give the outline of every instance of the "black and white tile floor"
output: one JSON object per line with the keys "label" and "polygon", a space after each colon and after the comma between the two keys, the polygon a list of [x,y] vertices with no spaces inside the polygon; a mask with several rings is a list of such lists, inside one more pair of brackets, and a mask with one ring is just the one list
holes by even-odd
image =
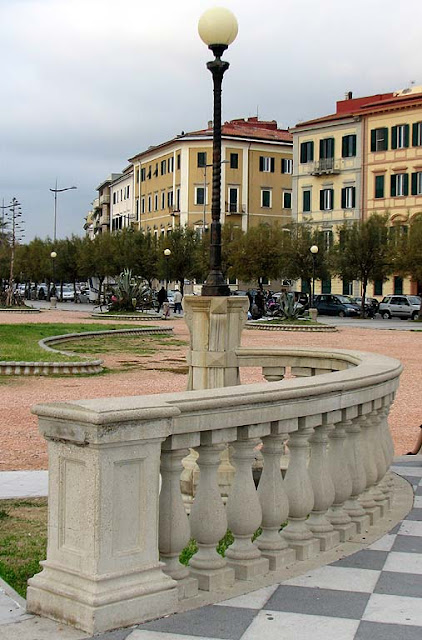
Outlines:
{"label": "black and white tile floor", "polygon": [[422,458],[418,456],[398,463],[392,468],[414,486],[415,494],[414,507],[405,519],[386,535],[364,550],[285,582],[216,604],[141,625],[134,630],[122,630],[99,636],[103,640],[411,640],[422,640]]}

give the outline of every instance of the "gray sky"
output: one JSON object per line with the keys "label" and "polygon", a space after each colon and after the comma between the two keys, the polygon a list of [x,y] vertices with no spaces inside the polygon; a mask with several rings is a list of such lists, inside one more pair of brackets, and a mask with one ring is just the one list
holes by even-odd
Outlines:
{"label": "gray sky", "polygon": [[53,234],[53,194],[48,191],[58,178],[58,187],[78,186],[78,190],[58,195],[57,237],[83,233],[83,220],[95,195],[95,188],[109,173],[123,170],[130,156],[181,132],[204,127],[212,115],[212,79],[204,64],[213,57],[197,35],[197,22],[203,11],[214,6],[224,6],[234,11],[239,23],[239,35],[224,56],[231,66],[224,79],[223,120],[256,115],[263,119],[275,119],[284,127],[335,111],[335,102],[351,89],[355,97],[404,88],[412,81],[422,85],[422,0],[262,0],[255,2],[244,0],[178,0],[0,0],[0,58],[2,66],[0,97],[0,198],[8,204],[14,195],[20,200],[27,229],[25,241]]}

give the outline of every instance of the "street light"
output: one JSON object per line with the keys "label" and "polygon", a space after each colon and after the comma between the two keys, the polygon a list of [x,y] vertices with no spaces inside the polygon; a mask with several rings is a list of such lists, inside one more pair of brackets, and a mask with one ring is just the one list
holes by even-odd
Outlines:
{"label": "street light", "polygon": [[212,74],[214,97],[213,124],[213,180],[211,212],[212,216],[210,240],[210,272],[202,289],[202,296],[230,296],[230,290],[223,277],[221,267],[221,225],[220,221],[221,207],[221,99],[223,75],[229,66],[228,62],[221,60],[222,54],[235,39],[238,31],[238,25],[235,16],[228,10],[224,8],[213,8],[205,12],[199,20],[198,31],[201,38],[215,56],[214,60],[207,63],[207,67]]}
{"label": "street light", "polygon": [[171,254],[171,250],[167,248],[163,251],[165,258],[166,270],[165,268],[166,274],[166,283],[165,281],[166,287],[165,285],[166,292],[166,296],[167,294],[168,283],[169,277],[169,259]]}
{"label": "street light", "polygon": [[50,290],[50,308],[56,308],[57,306],[56,288],[55,283],[55,260],[57,256],[57,255],[56,251],[51,251],[50,255],[52,262],[52,282],[53,282],[52,286]]}
{"label": "street light", "polygon": [[313,245],[309,248],[312,256],[313,266],[313,270],[312,291],[312,307],[314,306],[315,294],[315,274],[316,260],[316,256],[318,253],[319,249],[317,245]]}
{"label": "street light", "polygon": [[59,189],[57,187],[57,178],[56,181],[55,188],[50,188],[50,191],[54,193],[54,231],[53,240],[54,244],[56,243],[56,239],[57,219],[57,193],[62,192],[69,190],[77,189],[77,187],[75,186]]}

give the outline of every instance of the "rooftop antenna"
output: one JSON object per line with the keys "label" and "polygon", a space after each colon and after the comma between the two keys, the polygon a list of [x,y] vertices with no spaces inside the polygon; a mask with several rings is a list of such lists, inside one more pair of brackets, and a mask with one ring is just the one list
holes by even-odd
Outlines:
{"label": "rooftop antenna", "polygon": [[259,105],[257,105],[256,114],[257,119],[259,119]]}

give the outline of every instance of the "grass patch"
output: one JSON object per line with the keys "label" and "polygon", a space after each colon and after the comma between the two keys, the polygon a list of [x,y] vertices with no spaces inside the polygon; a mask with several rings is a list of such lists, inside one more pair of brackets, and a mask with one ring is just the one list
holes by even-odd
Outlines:
{"label": "grass patch", "polygon": [[38,563],[46,557],[47,535],[47,497],[22,500],[5,500],[0,503],[0,576],[23,597],[26,597],[27,580],[42,569]]}
{"label": "grass patch", "polygon": [[135,335],[128,335],[104,336],[87,339],[78,339],[67,341],[65,348],[75,353],[95,355],[118,353],[129,353],[138,356],[147,356],[152,354],[159,350],[182,346],[186,345],[186,342],[175,339],[172,335],[163,334]]}
{"label": "grass patch", "polygon": [[[36,324],[16,325],[0,324],[0,360],[7,361],[23,361],[27,362],[40,361],[50,362],[61,361],[76,361],[81,359],[76,356],[67,356],[45,350],[38,346],[38,341],[47,337],[72,333],[79,333],[93,331],[113,330],[125,328],[133,329],[133,325],[112,325],[105,327],[101,324],[67,324],[37,323]],[[70,350],[67,342],[63,344],[57,345],[57,349],[66,350]]]}

